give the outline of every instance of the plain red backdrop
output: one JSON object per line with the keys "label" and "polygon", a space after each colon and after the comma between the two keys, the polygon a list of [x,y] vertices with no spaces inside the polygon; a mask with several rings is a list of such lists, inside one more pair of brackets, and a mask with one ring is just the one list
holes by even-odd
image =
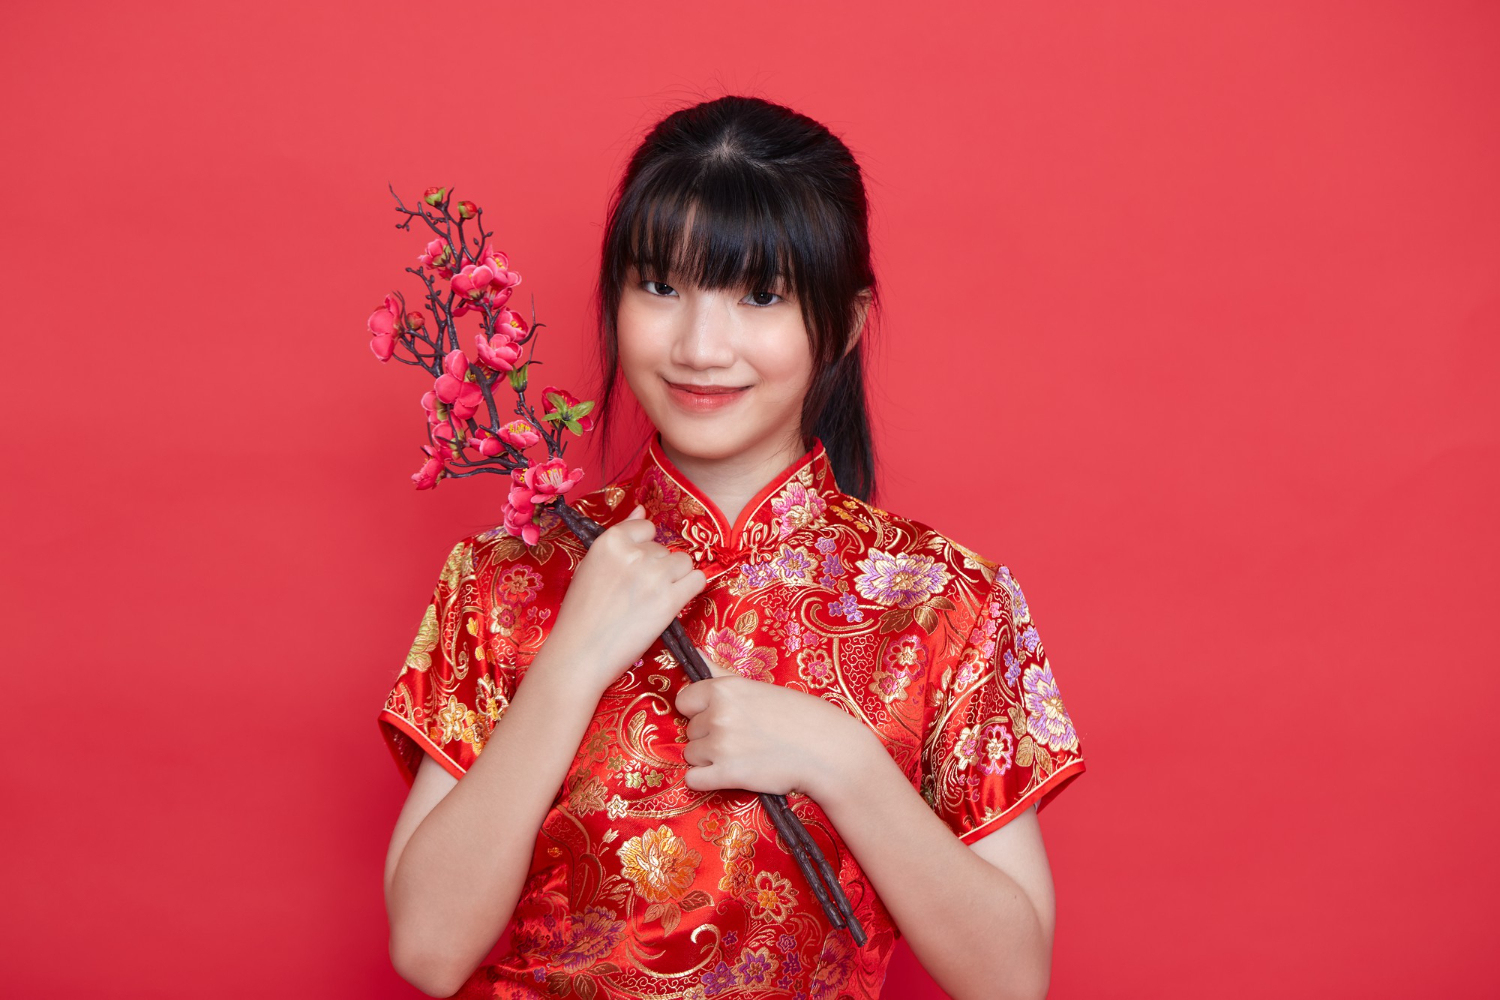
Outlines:
{"label": "plain red backdrop", "polygon": [[[641,130],[675,106],[732,91],[788,102],[841,133],[867,169],[887,315],[874,366],[885,505],[1007,563],[1023,581],[1092,766],[1042,817],[1061,902],[1053,997],[1470,996],[1496,988],[1495,624],[1500,386],[1500,9],[1485,3],[708,4],[471,6],[267,1],[251,5],[54,3],[7,6],[0,35],[5,124],[3,247],[7,766],[1,770],[0,981],[7,996],[415,997],[388,966],[379,871],[404,790],[373,721],[451,542],[497,517],[496,489],[469,481],[416,493],[422,376],[372,359],[363,322],[419,248],[393,226],[388,180],[407,196],[443,182],[484,203],[547,323],[551,375],[580,385],[590,357],[588,307],[606,198]],[[903,945],[886,996],[939,995]]]}

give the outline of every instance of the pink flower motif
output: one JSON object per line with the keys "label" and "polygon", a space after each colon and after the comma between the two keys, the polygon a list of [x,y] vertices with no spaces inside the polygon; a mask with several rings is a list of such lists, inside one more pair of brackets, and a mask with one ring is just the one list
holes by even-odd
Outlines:
{"label": "pink flower motif", "polygon": [[499,430],[499,436],[501,440],[515,447],[523,449],[533,446],[541,440],[541,436],[537,429],[527,421],[522,419],[515,419],[501,426]]}
{"label": "pink flower motif", "polygon": [[[553,397],[561,398],[563,406],[571,407],[578,405],[581,401],[570,393],[554,386],[549,385],[542,390],[543,400],[543,415],[558,411],[559,407]],[[577,418],[577,422],[584,431],[590,430],[594,425],[593,417],[589,414]]]}
{"label": "pink flower motif", "polygon": [[456,256],[450,243],[442,239],[435,239],[428,244],[424,253],[419,255],[419,261],[424,265],[434,270],[445,278],[453,278],[453,272],[452,268],[456,262]]}
{"label": "pink flower motif", "polygon": [[445,357],[444,364],[445,373],[436,380],[434,389],[437,399],[451,406],[453,415],[457,420],[465,420],[472,416],[484,402],[483,392],[475,383],[467,381],[465,377],[468,370],[468,359],[462,351],[454,350]]}
{"label": "pink flower motif", "polygon": [[544,503],[550,501],[552,497],[566,493],[584,476],[584,470],[576,468],[569,471],[566,462],[560,458],[554,458],[539,465],[529,465],[524,474],[524,484]]}
{"label": "pink flower motif", "polygon": [[742,636],[733,629],[728,627],[708,631],[705,642],[705,650],[716,663],[742,676],[755,680],[770,681],[776,661],[775,651],[767,647],[756,647],[749,638]]}
{"label": "pink flower motif", "polygon": [[489,339],[482,334],[476,334],[476,344],[478,357],[480,362],[495,371],[510,371],[514,369],[521,352],[520,348],[508,333],[498,331]]}
{"label": "pink flower motif", "polygon": [[371,348],[376,357],[383,362],[388,361],[393,355],[402,312],[399,302],[394,296],[388,294],[382,306],[372,312],[367,323],[369,331],[372,335]]}

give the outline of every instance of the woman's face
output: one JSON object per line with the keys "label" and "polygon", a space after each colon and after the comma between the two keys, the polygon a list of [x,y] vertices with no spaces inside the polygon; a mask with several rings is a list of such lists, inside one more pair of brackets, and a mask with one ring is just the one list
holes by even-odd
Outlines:
{"label": "woman's face", "polygon": [[642,274],[633,267],[627,275],[617,316],[620,368],[632,391],[669,448],[689,457],[711,460],[743,456],[764,457],[777,451],[801,455],[800,410],[811,379],[812,361],[808,334],[797,302],[785,295],[785,288],[712,291],[672,280],[676,275]]}

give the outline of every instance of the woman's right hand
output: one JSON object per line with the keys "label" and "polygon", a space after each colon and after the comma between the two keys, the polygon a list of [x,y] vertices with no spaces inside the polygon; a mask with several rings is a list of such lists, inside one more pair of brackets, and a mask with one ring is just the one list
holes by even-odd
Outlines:
{"label": "woman's right hand", "polygon": [[670,624],[684,606],[707,585],[706,573],[696,568],[690,555],[655,542],[656,525],[645,516],[645,508],[638,503],[625,519],[603,530],[588,549],[566,590],[547,643],[568,650],[568,672],[586,671],[600,692],[633,665]]}

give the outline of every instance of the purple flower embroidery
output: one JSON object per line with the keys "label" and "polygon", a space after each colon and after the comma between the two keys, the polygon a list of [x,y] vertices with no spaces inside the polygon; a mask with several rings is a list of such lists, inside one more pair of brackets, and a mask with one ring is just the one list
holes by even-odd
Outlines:
{"label": "purple flower embroidery", "polygon": [[744,986],[759,985],[768,985],[773,969],[773,960],[765,947],[753,951],[747,950],[743,952],[740,960],[735,969],[739,982]]}
{"label": "purple flower embroidery", "polygon": [[1023,680],[1023,699],[1028,716],[1028,730],[1037,741],[1056,750],[1068,751],[1075,750],[1078,745],[1077,736],[1072,723],[1066,712],[1055,680],[1049,666],[1034,665],[1026,670]]}
{"label": "purple flower embroidery", "polygon": [[776,579],[776,572],[773,564],[769,559],[757,562],[747,562],[741,566],[741,575],[750,589],[757,589],[769,585]]}
{"label": "purple flower embroidery", "polygon": [[900,552],[887,552],[870,548],[868,558],[859,560],[856,565],[862,572],[854,581],[855,589],[865,598],[884,605],[912,609],[937,594],[947,585],[951,578],[946,568],[932,557],[924,554]]}
{"label": "purple flower embroidery", "polygon": [[1020,637],[1022,643],[1028,651],[1034,654],[1039,643],[1039,638],[1036,628],[1029,625]]}
{"label": "purple flower embroidery", "polygon": [[706,990],[707,996],[713,996],[736,985],[736,978],[733,972],[725,962],[720,961],[712,971],[705,973],[701,981]]}
{"label": "purple flower embroidery", "polygon": [[781,579],[790,583],[804,583],[810,579],[815,565],[814,561],[802,551],[783,546],[781,554],[775,559],[775,566]]}
{"label": "purple flower embroidery", "polygon": [[1019,662],[1011,650],[1005,649],[1003,656],[1003,660],[1007,668],[1004,677],[1005,683],[1013,688],[1020,675],[1021,668]]}
{"label": "purple flower embroidery", "polygon": [[835,615],[842,615],[850,622],[857,622],[862,621],[864,616],[862,611],[858,606],[857,600],[852,593],[844,593],[839,600],[828,604],[829,613]]}

